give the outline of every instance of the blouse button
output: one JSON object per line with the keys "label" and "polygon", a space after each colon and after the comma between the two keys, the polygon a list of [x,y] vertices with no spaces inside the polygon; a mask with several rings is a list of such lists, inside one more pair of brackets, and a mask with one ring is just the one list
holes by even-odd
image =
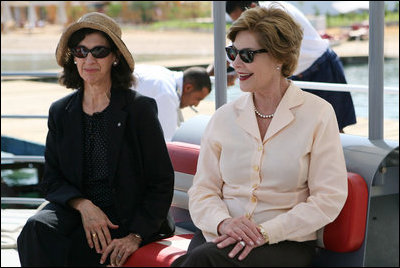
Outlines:
{"label": "blouse button", "polygon": [[252,188],[255,189],[260,185],[257,184],[253,184]]}
{"label": "blouse button", "polygon": [[256,196],[252,195],[251,200],[252,203],[256,203],[257,201],[257,200]]}
{"label": "blouse button", "polygon": [[253,170],[257,172],[258,170],[259,172],[259,166],[258,165],[254,165],[253,168]]}
{"label": "blouse button", "polygon": [[263,150],[263,146],[259,145],[261,146],[258,146],[258,151],[262,151]]}

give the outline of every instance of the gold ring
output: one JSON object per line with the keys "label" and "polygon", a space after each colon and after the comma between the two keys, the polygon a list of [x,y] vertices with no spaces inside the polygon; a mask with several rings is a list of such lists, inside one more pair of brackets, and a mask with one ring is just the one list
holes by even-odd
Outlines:
{"label": "gold ring", "polygon": [[95,238],[96,238],[97,234],[96,233],[92,233],[92,237]]}
{"label": "gold ring", "polygon": [[245,242],[244,241],[240,241],[239,244],[241,244],[244,248],[245,246]]}

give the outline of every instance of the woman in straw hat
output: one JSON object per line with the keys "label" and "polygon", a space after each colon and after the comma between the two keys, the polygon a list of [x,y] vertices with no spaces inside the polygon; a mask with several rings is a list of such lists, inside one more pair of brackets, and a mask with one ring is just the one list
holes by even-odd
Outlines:
{"label": "woman in straw hat", "polygon": [[174,174],[160,124],[157,118],[157,106],[153,99],[143,96],[129,89],[135,81],[132,75],[134,68],[134,61],[131,54],[121,39],[121,29],[112,19],[101,13],[94,12],[87,14],[68,27],[62,35],[56,50],[56,57],[58,64],[65,69],[59,81],[68,88],[76,89],[73,93],[53,103],[50,108],[48,123],[49,129],[46,142],[43,188],[49,204],[28,220],[18,239],[18,249],[22,266],[67,266],[72,265],[89,266],[110,264],[112,266],[122,265],[132,253],[142,245],[173,234],[174,226],[167,214],[172,200]]}

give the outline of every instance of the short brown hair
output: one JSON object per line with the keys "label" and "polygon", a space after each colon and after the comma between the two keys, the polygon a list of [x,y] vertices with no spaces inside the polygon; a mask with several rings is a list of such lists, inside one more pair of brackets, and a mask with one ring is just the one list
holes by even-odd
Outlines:
{"label": "short brown hair", "polygon": [[195,91],[201,91],[205,87],[207,88],[210,93],[212,89],[211,80],[208,73],[206,69],[202,67],[190,67],[183,72],[183,84],[190,83],[194,86]]}
{"label": "short brown hair", "polygon": [[249,31],[256,34],[259,45],[270,53],[278,62],[282,63],[281,74],[285,77],[291,76],[296,69],[300,52],[300,47],[303,36],[303,31],[301,27],[284,9],[281,5],[274,3],[269,8],[261,7],[255,7],[247,10],[233,23],[228,32],[228,37],[233,43],[239,31]]}

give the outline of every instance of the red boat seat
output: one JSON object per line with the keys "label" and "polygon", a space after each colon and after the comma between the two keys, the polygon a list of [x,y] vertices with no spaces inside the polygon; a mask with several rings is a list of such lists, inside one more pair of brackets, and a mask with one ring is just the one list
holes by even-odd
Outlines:
{"label": "red boat seat", "polygon": [[320,246],[332,251],[339,252],[351,252],[360,248],[364,240],[367,220],[368,194],[368,187],[363,177],[356,173],[348,172],[348,194],[346,202],[338,217],[334,221],[323,228],[323,237],[318,239]]}
{"label": "red boat seat", "polygon": [[[328,250],[339,252],[351,252],[357,250],[361,246],[364,241],[367,217],[368,195],[368,189],[365,180],[359,175],[348,171],[348,196],[345,204],[339,216],[331,223],[319,230],[318,245]],[[177,258],[185,253],[193,234],[181,234],[143,246],[130,256],[124,266],[129,267],[168,267]],[[174,196],[180,194],[180,199],[171,205],[185,209],[188,215],[187,204],[188,200],[187,191],[192,184],[193,176],[196,172],[200,146],[181,142],[168,142],[167,145],[170,156],[176,174]]]}
{"label": "red boat seat", "polygon": [[128,259],[123,266],[126,267],[169,267],[175,259],[182,255],[186,253],[189,243],[194,234],[181,234],[183,235],[178,235],[148,244],[140,248],[131,255]]}
{"label": "red boat seat", "polygon": [[183,142],[168,142],[167,145],[168,150],[171,160],[175,172],[179,172],[192,175],[195,175],[197,167],[197,163],[200,149],[200,145],[191,144]]}

